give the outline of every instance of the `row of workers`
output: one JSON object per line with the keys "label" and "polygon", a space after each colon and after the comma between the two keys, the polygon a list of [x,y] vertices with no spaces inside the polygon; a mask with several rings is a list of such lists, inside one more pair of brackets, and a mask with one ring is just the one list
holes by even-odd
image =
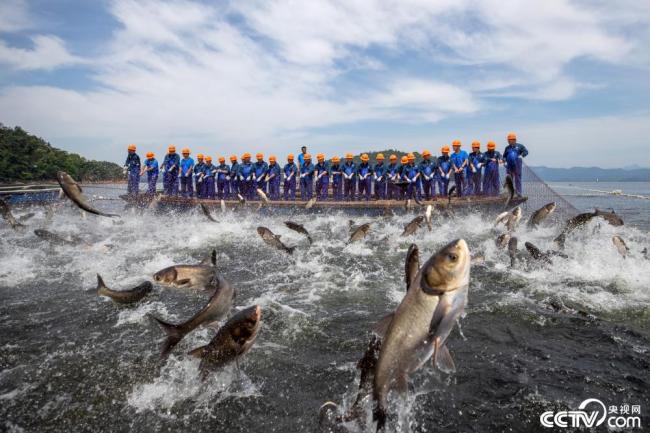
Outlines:
{"label": "row of workers", "polygon": [[[251,163],[251,155],[245,152],[240,165],[234,155],[230,157],[231,164],[227,165],[223,156],[218,158],[219,165],[213,165],[211,157],[198,154],[196,164],[190,156],[190,151],[186,148],[182,150],[182,160],[176,153],[174,145],[170,146],[162,164],[164,193],[168,195],[180,194],[187,197],[194,196],[194,189],[198,198],[226,199],[240,194],[251,201],[257,198],[256,189],[262,190],[273,200],[280,200],[280,185],[283,180],[283,200],[294,200],[299,182],[302,200],[310,200],[315,185],[318,200],[326,200],[331,182],[333,199],[338,200],[370,199],[373,194],[376,199],[401,199],[408,197],[431,199],[437,195],[445,196],[452,178],[460,195],[498,195],[500,186],[499,164],[505,164],[508,173],[513,177],[517,194],[521,194],[521,159],[528,154],[527,148],[516,142],[515,134],[509,134],[504,156],[499,153],[494,142],[488,143],[486,152],[482,153],[478,142],[473,142],[471,154],[462,150],[460,141],[453,141],[454,152],[450,154],[449,146],[443,146],[439,157],[434,157],[426,150],[422,152],[422,161],[416,165],[414,154],[405,155],[398,164],[396,155],[390,155],[388,164],[384,164],[384,154],[378,154],[374,165],[370,165],[368,154],[362,154],[360,164],[353,163],[353,154],[347,154],[343,165],[336,155],[328,164],[323,154],[317,154],[317,164],[312,163],[310,153],[300,154],[302,163],[296,166],[293,155],[288,156],[286,165],[281,168],[277,163],[275,156],[270,156],[268,165],[260,152],[256,156],[257,162]],[[159,172],[159,166],[152,152],[148,152],[144,165],[140,168],[139,158],[135,152],[135,146],[131,144],[125,167],[129,173],[129,193],[138,193],[139,176],[147,173],[149,193],[154,193]]]}

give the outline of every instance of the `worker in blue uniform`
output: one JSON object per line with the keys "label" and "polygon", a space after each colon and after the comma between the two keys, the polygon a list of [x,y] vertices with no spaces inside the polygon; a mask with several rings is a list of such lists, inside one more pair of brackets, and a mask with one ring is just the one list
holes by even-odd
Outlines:
{"label": "worker in blue uniform", "polygon": [[229,159],[231,163],[229,177],[230,175],[230,197],[236,198],[240,192],[239,181],[239,164],[237,161],[237,155],[231,155]]}
{"label": "worker in blue uniform", "polygon": [[165,195],[174,196],[178,194],[178,176],[180,164],[180,158],[178,154],[176,154],[176,150],[174,145],[170,145],[168,148],[168,153],[166,154],[162,164],[163,178],[163,187]]}
{"label": "worker in blue uniform", "polygon": [[415,157],[413,153],[409,153],[407,156],[407,165],[403,169],[402,177],[408,184],[406,191],[405,199],[415,198],[419,200],[421,199],[421,193],[418,187],[418,180],[420,177],[420,173],[418,168],[415,164]]}
{"label": "worker in blue uniform", "polygon": [[452,165],[452,173],[454,176],[454,180],[456,188],[456,192],[458,196],[462,196],[466,194],[465,188],[466,177],[465,179],[468,156],[468,153],[461,149],[461,143],[459,140],[455,140],[452,144],[454,152],[452,153],[450,157]]}
{"label": "worker in blue uniform", "polygon": [[420,179],[421,188],[425,201],[435,197],[435,186],[436,162],[435,160],[431,161],[431,152],[425,149],[422,153],[423,160],[419,163]]}
{"label": "worker in blue uniform", "polygon": [[330,171],[329,164],[325,161],[325,157],[323,153],[317,153],[317,163],[315,166],[314,173],[316,181],[316,195],[318,200],[323,201],[328,200],[328,192],[330,175]]}
{"label": "worker in blue uniform", "polygon": [[347,153],[345,157],[346,161],[343,165],[342,169],[344,186],[344,199],[347,201],[352,201],[355,199],[356,191],[356,165],[353,161],[353,153]]}
{"label": "worker in blue uniform", "polygon": [[204,157],[205,163],[203,167],[203,178],[205,198],[210,199],[215,199],[215,178],[217,169],[212,163],[212,157],[208,155]]}
{"label": "worker in blue uniform", "polygon": [[361,162],[357,168],[358,186],[358,200],[364,199],[369,202],[371,195],[372,169],[369,163],[369,158],[368,154],[361,154]]}
{"label": "worker in blue uniform", "polygon": [[448,188],[450,177],[452,170],[452,165],[449,154],[450,151],[449,146],[446,145],[441,148],[441,155],[438,159],[438,165],[437,180],[439,192],[440,196],[447,196]]}
{"label": "worker in blue uniform", "polygon": [[136,152],[136,145],[131,143],[128,147],[128,152],[126,160],[124,165],[124,169],[128,176],[127,190],[127,194],[137,196],[139,192],[139,187],[141,167],[141,162],[139,157]]}
{"label": "worker in blue uniform", "polygon": [[287,158],[287,164],[283,167],[284,178],[283,191],[284,201],[295,200],[296,194],[296,178],[298,175],[296,166],[294,162],[294,154],[289,154]]}
{"label": "worker in blue uniform", "polygon": [[[253,179],[255,183],[255,188],[262,190],[265,193],[267,193],[267,184],[266,177],[268,169],[268,165],[263,159],[263,153],[256,153],[256,161],[253,165],[254,169],[253,168],[254,174]],[[254,196],[257,197],[257,195]]]}
{"label": "worker in blue uniform", "polygon": [[156,191],[156,185],[159,173],[159,168],[157,160],[154,157],[154,152],[147,152],[145,161],[141,171],[140,175],[143,175],[146,171],[147,175],[147,179],[148,187],[147,194],[153,196]]}
{"label": "worker in blue uniform", "polygon": [[332,179],[332,183],[333,201],[343,201],[343,174],[342,169],[340,163],[340,159],[338,156],[334,156],[331,161],[332,163],[330,167],[330,174]]}
{"label": "worker in blue uniform", "polygon": [[387,166],[384,162],[385,158],[381,152],[376,155],[376,163],[372,169],[373,174],[374,186],[374,195],[377,200],[385,200],[387,193]]}
{"label": "worker in blue uniform", "polygon": [[216,177],[217,193],[216,197],[219,199],[224,199],[228,198],[229,194],[229,188],[230,184],[229,179],[230,168],[225,164],[225,157],[221,156],[218,159],[219,165],[215,168]]}
{"label": "worker in blue uniform", "polygon": [[311,160],[311,156],[308,152],[303,155],[304,162],[300,168],[300,184],[301,198],[303,201],[307,201],[311,199],[313,194],[313,189],[314,173],[315,167]]}
{"label": "worker in blue uniform", "polygon": [[399,188],[393,184],[399,181],[400,173],[400,166],[397,162],[397,155],[391,154],[389,158],[389,163],[387,167],[386,175],[387,179],[387,198],[390,200],[397,200],[399,197]]}
{"label": "worker in blue uniform", "polygon": [[496,144],[492,141],[487,142],[487,151],[483,154],[482,163],[484,167],[483,180],[483,194],[487,196],[498,196],[500,192],[500,183],[499,166],[502,162],[502,155],[496,150]]}
{"label": "worker in blue uniform", "polygon": [[269,155],[269,162],[267,171],[266,180],[268,183],[268,196],[270,200],[280,200],[280,191],[281,171],[280,167],[277,163],[276,155]]}
{"label": "worker in blue uniform", "polygon": [[241,194],[245,199],[250,200],[254,199],[256,195],[253,178],[254,176],[254,169],[252,164],[250,160],[251,156],[250,153],[247,152],[242,155],[242,162],[239,166],[239,170],[238,174]]}
{"label": "worker in blue uniform", "polygon": [[182,148],[182,155],[183,157],[180,162],[180,179],[181,195],[184,197],[193,197],[193,176],[194,160],[190,156],[190,152],[189,148]]}
{"label": "worker in blue uniform", "polygon": [[467,191],[469,195],[481,195],[482,167],[482,154],[480,150],[480,142],[475,140],[472,144],[472,152],[468,156],[468,161],[466,173],[467,173],[468,185]]}
{"label": "worker in blue uniform", "polygon": [[205,198],[205,186],[203,182],[204,170],[203,170],[205,163],[203,154],[200,153],[196,155],[197,160],[194,166],[193,172],[194,172],[194,187],[197,198]]}
{"label": "worker in blue uniform", "polygon": [[503,157],[506,167],[507,174],[510,175],[513,180],[516,194],[520,196],[522,195],[522,158],[524,158],[528,155],[528,151],[525,146],[517,142],[517,138],[515,133],[512,132],[507,135],[508,145],[504,150]]}

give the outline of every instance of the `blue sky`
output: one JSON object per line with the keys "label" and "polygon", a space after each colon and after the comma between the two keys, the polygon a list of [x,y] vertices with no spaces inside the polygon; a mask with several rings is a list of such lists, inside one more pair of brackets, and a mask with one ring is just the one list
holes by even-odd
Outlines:
{"label": "blue sky", "polygon": [[434,151],[456,139],[468,142],[495,140],[502,148],[508,131],[515,131],[531,153],[527,161],[530,165],[619,167],[633,164],[650,167],[650,47],[650,3],[629,0],[605,1],[548,0],[543,2],[489,0],[311,1],[55,0],[3,0],[0,4],[0,122],[10,126],[18,125],[59,147],[92,158],[122,162],[128,143],[136,143],[141,153],[152,150],[161,156],[169,143],[216,156],[260,151],[283,156],[305,144],[328,155],[390,147]]}

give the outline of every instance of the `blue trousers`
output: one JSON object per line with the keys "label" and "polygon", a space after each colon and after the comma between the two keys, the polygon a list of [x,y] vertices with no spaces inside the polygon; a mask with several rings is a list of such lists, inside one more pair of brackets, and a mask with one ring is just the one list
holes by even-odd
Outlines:
{"label": "blue trousers", "polygon": [[449,181],[450,180],[445,177],[441,176],[437,178],[437,182],[439,190],[441,196],[446,197],[447,195]]}
{"label": "blue trousers", "polygon": [[[267,181],[263,180],[260,180],[256,181],[256,188],[260,189],[265,193],[267,193]],[[257,193],[256,196],[257,198]]]}
{"label": "blue trousers", "polygon": [[280,198],[280,181],[279,177],[275,177],[268,182],[268,187],[269,199],[274,200],[279,200]]}
{"label": "blue trousers", "polygon": [[387,187],[387,198],[390,200],[398,200],[399,198],[399,187],[395,186],[392,181],[389,181]]}
{"label": "blue trousers", "polygon": [[468,188],[468,195],[481,195],[481,171],[477,169],[477,171],[469,175]]}
{"label": "blue trousers", "polygon": [[211,177],[204,177],[203,183],[205,184],[205,198],[210,199],[214,199],[215,197],[215,181],[214,177],[210,176]]}
{"label": "blue trousers", "polygon": [[494,162],[489,162],[485,169],[483,177],[483,194],[487,196],[498,196],[500,191],[500,185],[499,172],[498,165]]}
{"label": "blue trousers", "polygon": [[361,200],[365,197],[365,200],[368,201],[370,200],[371,192],[371,180],[370,176],[369,176],[364,179],[359,179],[358,186],[358,199]]}
{"label": "blue trousers", "polygon": [[420,191],[418,187],[418,182],[416,181],[414,182],[409,184],[406,189],[406,195],[405,199],[410,199],[414,197],[418,199],[418,201],[421,197]]}
{"label": "blue trousers", "polygon": [[181,189],[181,195],[185,197],[192,197],[193,195],[193,180],[191,175],[187,176],[183,175],[180,179]]}
{"label": "blue trousers", "polygon": [[454,174],[454,180],[456,188],[456,194],[460,196],[466,195],[465,194],[465,174],[464,170],[459,171],[461,172],[455,173]]}
{"label": "blue trousers", "polygon": [[515,168],[507,167],[507,174],[509,174],[513,180],[515,191],[517,195],[522,195],[522,159],[518,157]]}
{"label": "blue trousers", "polygon": [[432,198],[435,198],[436,194],[436,180],[434,176],[432,176],[431,179],[427,179],[421,178],[422,183],[422,187],[423,193],[425,199],[428,200]]}
{"label": "blue trousers", "polygon": [[311,199],[313,195],[313,179],[310,177],[304,177],[306,178],[301,178],[300,182],[301,184],[301,198],[303,201],[307,201]]}
{"label": "blue trousers", "polygon": [[328,196],[329,178],[329,177],[325,175],[317,181],[317,185],[316,188],[318,200],[327,200]]}
{"label": "blue trousers", "polygon": [[156,185],[158,177],[158,174],[154,174],[152,175],[148,175],[148,180],[147,178],[148,184],[148,188],[147,193],[152,195],[155,194],[156,190]]}
{"label": "blue trousers", "polygon": [[199,177],[195,177],[195,189],[197,198],[205,198],[205,183],[203,180],[199,183]]}
{"label": "blue trousers", "polygon": [[352,201],[355,199],[356,189],[356,179],[357,178],[353,177],[350,179],[344,179],[344,197],[346,201]]}
{"label": "blue trousers", "polygon": [[296,180],[294,175],[290,180],[287,180],[285,178],[284,185],[283,197],[285,201],[294,200],[295,200],[296,194]]}
{"label": "blue trousers", "polygon": [[224,199],[228,198],[229,194],[229,182],[225,179],[218,179],[217,182],[217,198],[222,199]]}
{"label": "blue trousers", "polygon": [[375,180],[374,184],[374,188],[375,198],[379,200],[382,200],[386,198],[386,181],[384,180]]}
{"label": "blue trousers", "polygon": [[243,180],[245,181],[240,181],[240,192],[243,197],[248,200],[253,200],[256,196],[255,187],[254,189],[255,182],[252,180]]}
{"label": "blue trousers", "polygon": [[163,175],[163,186],[165,195],[174,196],[178,194],[178,176],[177,172],[165,172]]}
{"label": "blue trousers", "polygon": [[128,175],[127,193],[131,195],[137,195],[139,192],[139,186],[140,176],[139,172],[129,172]]}
{"label": "blue trousers", "polygon": [[343,199],[343,186],[339,176],[338,180],[335,180],[332,182],[333,198],[334,201],[342,201]]}

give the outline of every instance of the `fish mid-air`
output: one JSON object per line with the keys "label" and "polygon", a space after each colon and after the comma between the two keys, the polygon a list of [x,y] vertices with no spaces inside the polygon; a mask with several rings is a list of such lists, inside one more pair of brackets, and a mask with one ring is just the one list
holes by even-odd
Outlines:
{"label": "fish mid-air", "polygon": [[166,331],[167,337],[162,345],[161,354],[162,359],[167,357],[174,347],[188,334],[200,325],[217,321],[226,316],[231,309],[235,293],[233,288],[228,281],[216,275],[210,286],[214,290],[208,302],[196,313],[186,321],[179,324],[172,324],[154,316],[150,316]]}
{"label": "fish mid-air", "polygon": [[97,286],[96,290],[98,295],[108,297],[116,303],[125,305],[126,304],[130,304],[137,303],[150,293],[152,292],[153,286],[151,282],[147,281],[133,288],[125,290],[114,290],[107,287],[104,282],[101,276],[97,273]]}
{"label": "fish mid-air", "polygon": [[504,212],[498,215],[494,222],[495,228],[498,224],[503,223],[506,227],[509,232],[514,231],[518,224],[521,219],[522,214],[522,210],[520,206],[516,206],[512,211],[508,212]]}
{"label": "fish mid-air", "polygon": [[553,213],[556,208],[556,202],[550,202],[534,212],[529,219],[527,223],[527,226],[532,228],[537,226],[545,219]]}
{"label": "fish mid-air", "polygon": [[348,243],[352,243],[360,240],[365,238],[368,233],[370,229],[370,223],[365,223],[355,228],[350,237]]}
{"label": "fish mid-air", "polygon": [[411,244],[408,249],[406,258],[405,263],[405,277],[406,289],[407,291],[414,280],[420,267],[420,263],[419,250],[416,244]]}
{"label": "fish mid-air", "polygon": [[309,232],[307,231],[303,225],[290,221],[285,221],[284,224],[290,229],[306,236],[308,240],[310,245],[314,242],[313,241],[311,237]]}
{"label": "fish mid-air", "polygon": [[196,288],[200,289],[209,288],[216,270],[216,252],[214,249],[210,256],[206,258],[197,265],[173,265],[156,272],[153,276],[155,282],[167,286],[187,288]]}
{"label": "fish mid-air", "polygon": [[238,312],[234,315],[218,330],[216,335],[207,345],[199,347],[191,351],[190,355],[201,358],[199,369],[201,379],[205,380],[210,372],[220,369],[233,362],[237,361],[247,353],[253,345],[257,337],[261,322],[262,311],[260,306],[256,305],[247,308]]}
{"label": "fish mid-air", "polygon": [[454,371],[455,367],[446,345],[447,338],[465,309],[470,276],[470,253],[466,242],[460,238],[446,245],[424,263],[395,312],[383,319],[376,328],[377,333],[384,337],[375,373],[373,388],[373,398],[375,402],[374,417],[377,421],[377,429],[381,430],[386,422],[387,400],[390,390],[395,388],[402,393],[407,392],[407,383],[409,375],[416,371],[433,355],[433,364],[441,370],[448,372]]}
{"label": "fish mid-air", "polygon": [[81,209],[89,213],[101,216],[110,217],[119,217],[119,215],[106,213],[100,211],[92,207],[88,202],[86,198],[82,193],[82,189],[79,185],[70,175],[60,170],[57,174],[57,180],[66,196]]}
{"label": "fish mid-air", "polygon": [[407,224],[404,229],[401,235],[402,236],[408,236],[414,234],[421,226],[425,219],[425,216],[421,215],[416,217]]}
{"label": "fish mid-air", "polygon": [[0,213],[7,223],[15,230],[19,228],[24,227],[24,225],[18,222],[13,215],[10,207],[5,200],[0,198]]}
{"label": "fish mid-air", "polygon": [[281,235],[276,235],[269,229],[265,227],[261,226],[257,228],[257,232],[265,243],[270,246],[281,251],[283,251],[289,254],[292,254],[296,247],[287,247],[280,239]]}

